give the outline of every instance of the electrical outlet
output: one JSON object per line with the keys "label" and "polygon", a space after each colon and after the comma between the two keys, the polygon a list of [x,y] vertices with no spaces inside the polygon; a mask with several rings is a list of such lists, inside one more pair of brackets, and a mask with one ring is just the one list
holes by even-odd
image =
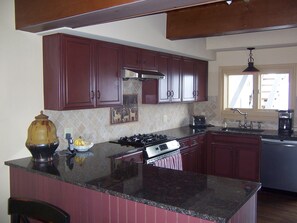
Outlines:
{"label": "electrical outlet", "polygon": [[66,138],[66,134],[68,133],[71,134],[72,138],[73,136],[73,129],[71,128],[64,128],[64,138]]}

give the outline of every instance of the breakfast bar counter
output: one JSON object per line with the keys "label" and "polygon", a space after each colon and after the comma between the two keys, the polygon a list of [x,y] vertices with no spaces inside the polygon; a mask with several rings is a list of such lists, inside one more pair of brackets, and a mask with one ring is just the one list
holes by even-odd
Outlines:
{"label": "breakfast bar counter", "polygon": [[5,162],[10,168],[11,190],[11,196],[29,197],[43,200],[55,204],[70,213],[72,222],[104,223],[106,222],[129,223],[138,222],[157,223],[176,222],[191,223],[198,222],[202,223],[211,222],[256,222],[256,195],[260,187],[260,183],[213,176],[162,168],[138,163],[118,161],[115,166],[111,159],[117,154],[124,154],[134,148],[106,142],[97,144],[87,152],[70,155],[65,151],[57,152],[52,163],[37,163],[32,161],[31,157]]}

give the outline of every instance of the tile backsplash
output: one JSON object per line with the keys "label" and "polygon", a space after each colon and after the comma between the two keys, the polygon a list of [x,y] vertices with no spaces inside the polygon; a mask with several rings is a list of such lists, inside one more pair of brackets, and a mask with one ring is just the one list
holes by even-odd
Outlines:
{"label": "tile backsplash", "polygon": [[63,137],[65,128],[71,128],[73,133],[73,137],[81,136],[90,141],[97,143],[117,139],[123,136],[127,136],[140,133],[148,133],[188,125],[190,116],[189,111],[192,106],[191,104],[174,103],[170,104],[150,105],[142,104],[141,98],[142,92],[141,82],[136,80],[131,80],[127,81],[124,81],[124,94],[138,94],[138,105],[139,119],[137,122],[133,122],[110,125],[110,108],[85,109],[81,110],[59,111],[46,110],[45,114],[49,116],[49,119],[53,121],[57,129],[57,134],[60,140],[59,150],[66,149],[67,145],[67,141]]}
{"label": "tile backsplash", "polygon": [[[73,138],[81,136],[90,141],[97,143],[117,139],[123,136],[127,136],[140,133],[148,133],[189,125],[191,114],[201,115],[205,115],[209,124],[210,123],[219,126],[223,126],[223,120],[220,119],[220,113],[218,107],[218,96],[209,96],[207,102],[189,103],[177,103],[153,105],[142,104],[142,85],[140,81],[136,80],[128,80],[123,83],[124,94],[138,94],[138,104],[139,120],[136,122],[132,122],[110,125],[110,108],[104,108],[77,110],[65,111],[56,111],[46,110],[45,113],[53,121],[57,128],[57,133],[60,140],[60,145],[58,150],[66,149],[67,145],[67,141],[63,137],[65,128],[69,128],[73,130]],[[277,121],[272,123],[265,122],[262,128],[269,129],[277,129]]]}

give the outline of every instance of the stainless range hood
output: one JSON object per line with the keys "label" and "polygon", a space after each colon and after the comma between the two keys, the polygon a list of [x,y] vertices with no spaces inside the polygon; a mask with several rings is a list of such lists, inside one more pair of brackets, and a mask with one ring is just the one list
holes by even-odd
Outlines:
{"label": "stainless range hood", "polygon": [[142,70],[136,69],[124,68],[123,73],[123,80],[134,79],[140,80],[141,81],[149,79],[165,79],[165,75],[160,72],[156,71],[148,70]]}

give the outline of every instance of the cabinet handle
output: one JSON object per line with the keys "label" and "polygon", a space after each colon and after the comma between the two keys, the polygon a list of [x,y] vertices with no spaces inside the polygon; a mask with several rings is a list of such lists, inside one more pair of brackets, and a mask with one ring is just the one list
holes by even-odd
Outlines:
{"label": "cabinet handle", "polygon": [[90,92],[91,100],[95,99],[94,98],[94,91],[92,91]]}
{"label": "cabinet handle", "polygon": [[199,91],[197,89],[196,96],[199,96]]}
{"label": "cabinet handle", "polygon": [[171,93],[171,97],[175,96],[174,95],[174,91],[172,89]]}
{"label": "cabinet handle", "polygon": [[196,91],[193,91],[193,95],[195,98],[196,94]]}
{"label": "cabinet handle", "polygon": [[167,93],[167,97],[168,99],[171,95],[171,91],[168,90]]}
{"label": "cabinet handle", "polygon": [[101,96],[99,89],[97,92],[97,99],[99,100]]}

